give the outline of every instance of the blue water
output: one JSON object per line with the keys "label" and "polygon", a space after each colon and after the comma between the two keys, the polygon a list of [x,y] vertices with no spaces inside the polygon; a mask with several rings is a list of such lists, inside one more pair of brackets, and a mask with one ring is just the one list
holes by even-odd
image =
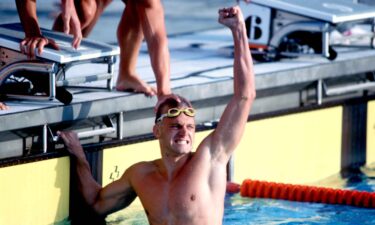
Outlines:
{"label": "blue water", "polygon": [[[363,208],[344,205],[335,205],[315,203],[308,203],[287,201],[283,200],[263,199],[254,199],[242,197],[238,194],[227,194],[225,198],[225,208],[223,221],[223,225],[315,225],[371,225],[375,224],[375,209]],[[368,169],[365,173],[360,171],[347,175],[343,179],[337,180],[335,188],[373,192],[375,191],[375,169]],[[124,215],[111,221],[108,221],[108,225],[143,225],[148,224],[142,209],[131,214]]]}
{"label": "blue water", "polygon": [[351,224],[366,225],[375,224],[375,213],[374,209],[367,209],[342,205],[317,204],[286,201],[280,200],[243,198],[238,195],[233,195],[231,196],[227,196],[226,200],[225,213],[223,221],[223,225],[240,225],[255,224],[260,225],[265,224],[270,225],[282,225],[286,224],[290,225],[301,224],[308,224],[312,225],[321,224],[329,224],[333,225],[342,224]]}

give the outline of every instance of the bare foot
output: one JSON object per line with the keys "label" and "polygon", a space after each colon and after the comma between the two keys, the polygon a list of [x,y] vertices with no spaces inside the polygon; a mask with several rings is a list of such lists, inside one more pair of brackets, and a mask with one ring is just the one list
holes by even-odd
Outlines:
{"label": "bare foot", "polygon": [[7,110],[10,108],[4,103],[0,102],[0,110]]}
{"label": "bare foot", "polygon": [[129,76],[124,79],[120,80],[117,81],[116,88],[117,91],[132,92],[140,93],[144,93],[147,97],[155,96],[157,92],[155,88],[149,85],[138,77],[139,76]]}

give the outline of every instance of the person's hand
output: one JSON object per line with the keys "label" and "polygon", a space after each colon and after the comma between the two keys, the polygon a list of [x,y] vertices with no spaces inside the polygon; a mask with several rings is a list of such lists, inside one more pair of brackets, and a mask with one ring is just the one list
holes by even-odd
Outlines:
{"label": "person's hand", "polygon": [[80,21],[77,14],[74,4],[75,3],[71,0],[64,0],[62,6],[62,18],[64,26],[63,31],[64,33],[69,34],[70,32],[74,35],[73,36],[72,46],[76,49],[79,47],[82,39],[82,34]]}
{"label": "person's hand", "polygon": [[6,110],[11,109],[4,103],[0,102],[0,110]]}
{"label": "person's hand", "polygon": [[234,7],[227,8],[223,8],[219,10],[219,17],[218,21],[225,26],[230,27],[228,28],[233,29],[239,26],[239,24],[240,24],[244,22],[243,16],[239,6],[232,6]]}
{"label": "person's hand", "polygon": [[36,48],[38,50],[38,54],[41,55],[45,46],[50,46],[54,49],[59,51],[59,47],[53,39],[50,39],[45,37],[41,35],[42,36],[25,37],[22,42],[21,40],[20,47],[20,49],[22,53],[28,56],[29,58],[34,59],[35,57],[35,52]]}
{"label": "person's hand", "polygon": [[57,131],[57,135],[63,140],[69,153],[72,155],[77,157],[78,158],[83,158],[85,157],[83,149],[81,144],[80,143],[77,133],[76,133],[72,131]]}
{"label": "person's hand", "polygon": [[179,97],[177,95],[173,94],[167,94],[169,95],[164,95],[158,96],[158,101],[154,108],[154,110],[155,114],[160,106],[161,105],[168,99],[172,98],[176,100],[176,101],[180,103],[181,101]]}

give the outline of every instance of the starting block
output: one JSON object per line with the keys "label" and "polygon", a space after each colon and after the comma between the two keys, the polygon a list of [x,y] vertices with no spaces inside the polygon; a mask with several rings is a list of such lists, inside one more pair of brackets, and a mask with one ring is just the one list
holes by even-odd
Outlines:
{"label": "starting block", "polygon": [[[68,105],[72,99],[72,95],[64,88],[72,86],[76,87],[80,84],[100,80],[108,80],[105,89],[111,90],[113,85],[112,82],[116,58],[119,54],[119,47],[86,39],[83,39],[79,48],[75,50],[71,45],[72,37],[63,33],[45,29],[41,29],[44,36],[48,38],[54,39],[60,48],[60,50],[56,50],[46,47],[41,55],[36,53],[36,60],[31,60],[25,55],[20,52],[20,43],[24,37],[23,29],[21,24],[18,23],[14,24],[4,24],[0,25],[0,94],[8,98],[42,100],[52,100],[56,99]],[[80,76],[67,79],[65,75],[68,70],[77,64],[106,64],[104,71],[98,71],[94,74]],[[81,88],[90,88],[86,86]]]}
{"label": "starting block", "polygon": [[[347,0],[310,0],[306,1],[296,0],[253,0],[248,4],[241,1],[240,6],[243,12],[247,29],[249,44],[255,59],[262,61],[269,61],[276,60],[282,57],[297,57],[301,55],[320,55],[334,61],[338,53],[331,47],[334,45],[341,45],[358,47],[358,44],[354,45],[352,40],[365,39],[365,43],[361,42],[361,46],[374,48],[375,7],[362,4]],[[347,31],[358,25],[366,27],[366,32],[356,32],[359,34],[353,34]],[[340,36],[341,40],[333,39],[334,36]]]}

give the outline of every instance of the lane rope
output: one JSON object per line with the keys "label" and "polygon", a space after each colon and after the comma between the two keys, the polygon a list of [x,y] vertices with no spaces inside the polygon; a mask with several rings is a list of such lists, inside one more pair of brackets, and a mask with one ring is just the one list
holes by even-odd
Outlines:
{"label": "lane rope", "polygon": [[311,186],[280,183],[255,180],[245,179],[241,185],[229,182],[227,184],[227,193],[240,193],[241,197],[261,198],[279,199],[293,201],[317,203],[350,205],[358,207],[375,208],[375,193],[371,192],[352,190],[346,190]]}

